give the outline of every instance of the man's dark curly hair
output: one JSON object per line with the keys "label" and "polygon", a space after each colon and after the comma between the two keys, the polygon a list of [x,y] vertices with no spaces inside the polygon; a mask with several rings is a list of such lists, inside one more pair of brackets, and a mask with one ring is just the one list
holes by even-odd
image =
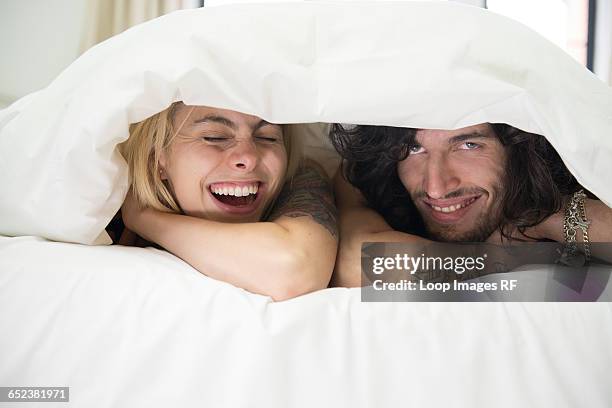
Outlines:
{"label": "man's dark curly hair", "polygon": [[[344,159],[342,171],[346,179],[361,191],[370,207],[382,215],[390,226],[396,230],[423,236],[427,235],[422,219],[398,175],[397,164],[408,156],[409,148],[414,145],[417,129],[366,125],[348,127],[334,123],[330,136],[333,145]],[[505,148],[507,155],[507,165],[500,231],[508,238],[515,228],[522,233],[529,227],[535,226],[564,206],[564,197],[581,188],[576,180],[566,167],[552,145],[542,136],[525,132],[506,124],[491,124],[495,134]]]}

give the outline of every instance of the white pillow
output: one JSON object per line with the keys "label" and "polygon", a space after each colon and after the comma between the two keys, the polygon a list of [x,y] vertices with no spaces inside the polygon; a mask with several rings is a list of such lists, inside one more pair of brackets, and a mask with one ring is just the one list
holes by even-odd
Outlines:
{"label": "white pillow", "polygon": [[0,233],[8,236],[35,235],[54,240],[88,244],[109,242],[103,229],[119,208],[127,190],[127,169],[115,146],[128,137],[128,125],[162,110],[174,101],[227,108],[256,115],[277,123],[361,123],[428,128],[456,128],[484,122],[504,122],[548,137],[579,181],[607,203],[612,204],[609,176],[612,172],[612,90],[551,43],[521,24],[478,8],[442,2],[371,2],[350,3],[318,2],[231,5],[176,12],[135,27],[90,49],[71,65],[50,86],[0,112],[0,174],[4,175],[0,206]]}

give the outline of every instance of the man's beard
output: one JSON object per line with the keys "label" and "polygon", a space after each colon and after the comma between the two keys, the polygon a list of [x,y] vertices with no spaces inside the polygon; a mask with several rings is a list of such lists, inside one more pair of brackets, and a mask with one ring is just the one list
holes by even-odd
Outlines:
{"label": "man's beard", "polygon": [[[452,224],[438,224],[422,216],[429,239],[442,242],[484,242],[500,227],[502,206],[501,201],[503,194],[503,187],[500,183],[492,187],[491,193],[496,200],[492,205],[478,216],[474,226],[470,229],[466,231],[457,231],[457,226]],[[452,198],[472,194],[478,194],[482,195],[487,192],[479,187],[472,189],[461,189],[445,195],[444,199]],[[424,197],[424,192],[416,192],[414,198]]]}

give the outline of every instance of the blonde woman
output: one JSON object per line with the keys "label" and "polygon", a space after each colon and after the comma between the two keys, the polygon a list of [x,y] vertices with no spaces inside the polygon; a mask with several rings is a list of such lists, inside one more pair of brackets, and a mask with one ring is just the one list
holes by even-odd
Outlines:
{"label": "blonde woman", "polygon": [[[178,102],[161,112],[131,127],[129,139],[120,148],[129,165],[131,190],[122,208],[122,217],[127,229],[175,254],[204,274],[256,293],[270,296],[276,300],[283,300],[327,287],[334,265],[338,241],[335,209],[331,184],[323,172],[312,163],[303,164],[298,140],[290,133],[290,127],[269,123],[257,117],[233,111],[202,106],[188,106]],[[129,233],[122,236],[124,244]]]}

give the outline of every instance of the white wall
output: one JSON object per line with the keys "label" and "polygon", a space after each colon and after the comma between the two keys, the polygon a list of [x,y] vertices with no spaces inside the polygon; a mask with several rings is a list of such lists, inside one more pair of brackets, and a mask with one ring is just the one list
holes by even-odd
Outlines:
{"label": "white wall", "polygon": [[[230,3],[250,3],[273,2],[277,2],[296,1],[294,2],[309,1],[307,0],[205,0],[205,6],[215,6],[224,5]],[[485,7],[485,0],[432,0],[435,1],[452,1],[471,5],[481,7]],[[411,1],[409,0],[380,0],[383,1]],[[356,0],[336,0],[339,1],[343,1],[347,2]],[[415,1],[424,1],[422,0],[412,0]]]}
{"label": "white wall", "polygon": [[597,5],[597,15],[595,29],[596,29],[595,36],[594,65],[594,73],[601,79],[609,85],[612,85],[612,1],[608,0],[598,0]]}
{"label": "white wall", "polygon": [[24,95],[47,86],[54,78],[78,56],[80,39],[85,15],[86,0],[0,0],[0,106],[5,106]]}

